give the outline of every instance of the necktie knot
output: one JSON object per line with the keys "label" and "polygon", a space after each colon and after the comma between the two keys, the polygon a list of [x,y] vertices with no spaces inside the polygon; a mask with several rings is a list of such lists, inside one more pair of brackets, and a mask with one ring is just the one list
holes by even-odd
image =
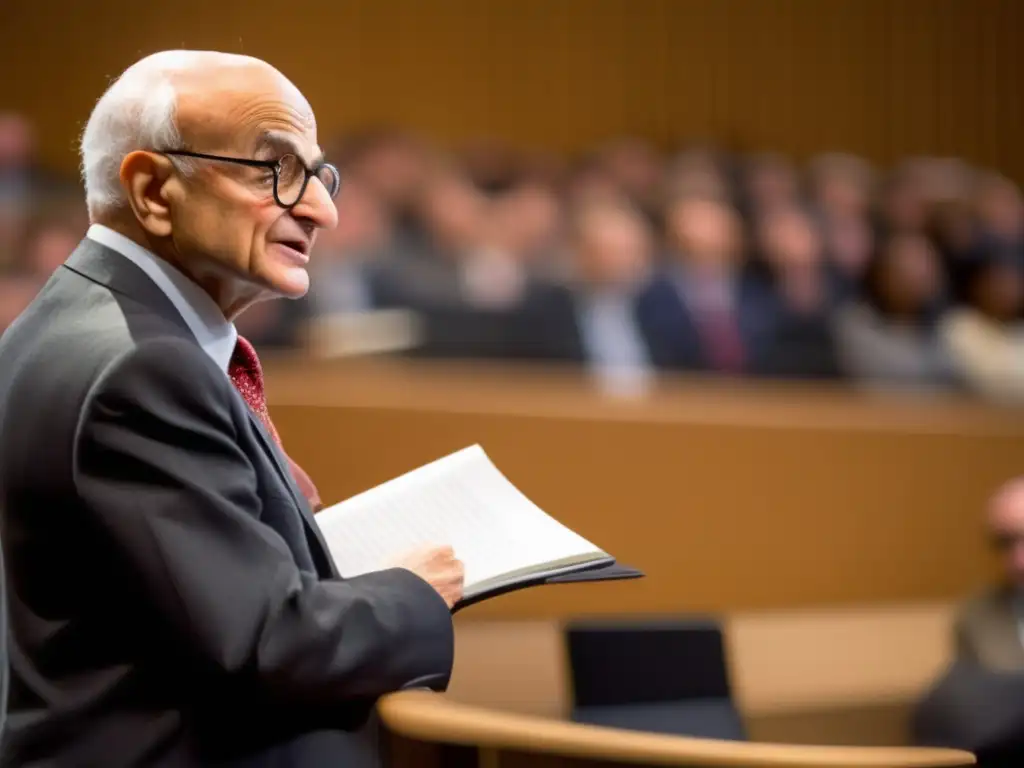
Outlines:
{"label": "necktie knot", "polygon": [[247,339],[239,335],[229,366],[228,372],[232,382],[250,408],[258,417],[277,442],[278,437],[269,416],[266,400],[262,370],[255,348]]}

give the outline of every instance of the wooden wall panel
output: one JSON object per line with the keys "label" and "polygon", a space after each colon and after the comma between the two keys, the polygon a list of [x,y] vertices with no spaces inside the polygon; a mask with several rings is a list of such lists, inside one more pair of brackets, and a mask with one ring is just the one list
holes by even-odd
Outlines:
{"label": "wooden wall panel", "polygon": [[1024,49],[1016,43],[1024,23],[1024,4],[1011,0],[488,0],[347,0],[333,3],[299,0],[287,6],[265,0],[180,0],[172,4],[42,0],[0,5],[1,50],[0,108],[20,108],[40,120],[44,157],[61,166],[74,167],[74,138],[107,79],[141,54],[166,47],[211,47],[254,54],[271,60],[293,78],[311,98],[325,133],[368,122],[395,121],[447,142],[488,135],[551,150],[574,150],[619,133],[635,132],[664,143],[690,138],[711,138],[746,148],[777,148],[801,155],[830,148],[860,151],[884,163],[906,154],[947,153],[998,166],[1024,178],[1024,108],[1019,97]]}
{"label": "wooden wall panel", "polygon": [[851,394],[826,397],[815,390],[683,385],[641,403],[606,401],[584,387],[514,373],[442,375],[438,369],[269,364],[268,385],[274,417],[290,453],[311,473],[329,504],[465,446],[480,442],[503,471],[544,509],[624,561],[648,572],[641,581],[530,590],[472,608],[475,617],[540,619],[576,614],[730,611],[828,605],[959,599],[990,580],[994,563],[981,525],[984,503],[996,484],[1020,471],[1021,414],[965,404],[861,398]]}

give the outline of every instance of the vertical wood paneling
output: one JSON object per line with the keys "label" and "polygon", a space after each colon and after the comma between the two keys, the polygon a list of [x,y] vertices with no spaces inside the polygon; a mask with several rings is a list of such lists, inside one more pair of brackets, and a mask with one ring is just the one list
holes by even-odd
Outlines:
{"label": "vertical wood paneling", "polygon": [[342,0],[332,3],[298,0],[287,10],[267,0],[179,0],[174,4],[72,3],[67,0],[40,0],[30,3],[4,3],[0,15],[5,44],[0,50],[0,107],[23,109],[39,120],[44,157],[60,165],[73,166],[74,138],[107,78],[145,52],[168,47],[204,47],[241,51],[272,60],[310,96],[326,133],[363,123],[397,121],[444,141],[489,136],[554,150],[573,150],[621,133],[637,133],[666,144],[687,139],[710,139],[745,148],[776,148],[801,155],[830,148],[860,151],[881,162],[917,153],[956,154],[1024,176],[1022,83],[1024,4],[1015,0],[487,0]]}

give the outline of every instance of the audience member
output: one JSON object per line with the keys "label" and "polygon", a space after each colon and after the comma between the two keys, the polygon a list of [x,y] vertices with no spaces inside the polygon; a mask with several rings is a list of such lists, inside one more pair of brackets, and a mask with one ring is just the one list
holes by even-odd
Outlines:
{"label": "audience member", "polygon": [[945,291],[940,261],[930,242],[921,234],[905,233],[891,236],[882,243],[866,272],[862,299],[841,309],[836,317],[836,330],[841,364],[848,375],[865,384],[927,388],[947,386],[954,381],[953,367],[936,329]]}
{"label": "audience member", "polygon": [[40,222],[28,238],[25,260],[26,271],[41,278],[47,278],[69,257],[81,239],[80,232],[62,220]]}
{"label": "audience member", "polygon": [[992,258],[975,262],[964,277],[966,303],[947,314],[941,325],[941,334],[949,355],[961,379],[973,390],[993,400],[1024,401],[1024,272],[1024,268],[1006,258]]}
{"label": "audience member", "polygon": [[390,246],[393,241],[393,223],[387,207],[361,181],[351,181],[342,185],[337,199],[338,225],[335,229],[323,232],[317,241],[311,264],[311,286],[305,300],[313,314],[328,315],[366,311],[401,302],[398,276],[389,267]]}
{"label": "audience member", "polygon": [[771,212],[779,207],[796,205],[801,197],[799,175],[793,163],[786,158],[775,154],[761,154],[752,158],[745,171],[742,187],[743,206],[748,216],[757,217]]}
{"label": "audience member", "polygon": [[8,276],[0,275],[0,332],[6,330],[30,303],[40,288],[39,282],[24,276]]}
{"label": "audience member", "polygon": [[[990,399],[1018,399],[1023,389],[1021,279],[1012,269],[1024,270],[1024,201],[1015,182],[953,158],[911,157],[883,175],[862,158],[840,152],[817,155],[803,168],[778,152],[736,155],[709,144],[694,144],[672,153],[636,137],[616,138],[577,158],[562,158],[485,140],[446,154],[406,131],[385,127],[341,137],[329,150],[346,179],[338,202],[339,228],[321,238],[313,262],[313,289],[304,300],[276,305],[243,321],[257,346],[289,347],[304,344],[304,327],[318,316],[397,309],[411,311],[424,330],[413,354],[437,357],[563,361],[597,372],[674,370],[782,378],[842,378],[873,385],[962,389]],[[12,307],[30,282],[54,272],[89,223],[69,215],[54,216],[68,187],[36,162],[32,125],[18,115],[0,115],[0,272],[24,276],[6,292]]]}
{"label": "audience member", "polygon": [[836,286],[841,292],[844,298],[854,298],[863,280],[865,271],[875,248],[876,235],[868,217],[847,217],[830,219],[822,225],[822,235],[829,264],[836,280]]}
{"label": "audience member", "polygon": [[19,114],[0,114],[0,201],[7,204],[28,202],[36,193],[36,175],[33,128],[30,122]]}
{"label": "audience member", "polygon": [[660,200],[660,195],[664,182],[664,164],[658,151],[647,142],[627,138],[615,141],[604,147],[600,154],[602,161],[601,166],[618,189],[651,217],[657,217]]}
{"label": "audience member", "polygon": [[955,646],[957,659],[978,664],[990,670],[1024,672],[1024,478],[1016,478],[1006,483],[994,493],[988,504],[986,519],[987,533],[994,548],[1002,560],[1002,575],[1000,581],[962,606],[955,624]]}
{"label": "audience member", "polygon": [[770,330],[758,287],[746,275],[743,266],[743,239],[740,218],[725,200],[705,195],[686,195],[669,204],[666,216],[668,251],[666,265],[641,294],[638,300],[638,315],[641,327],[651,346],[654,362],[659,367],[672,370],[705,371],[736,375],[755,370],[759,339]]}
{"label": "audience member", "polygon": [[992,545],[1002,560],[1002,575],[999,581],[960,607],[953,632],[955,656],[952,664],[929,689],[914,709],[912,721],[913,742],[921,745],[951,747],[968,750],[976,754],[980,768],[1017,768],[1024,763],[1024,478],[1018,477],[1007,482],[995,492],[988,504],[986,525]]}
{"label": "audience member", "polygon": [[988,250],[996,255],[1009,257],[1019,265],[1024,266],[1024,203],[1019,188],[1010,180],[996,174],[987,174],[979,182],[975,197],[983,244]]}
{"label": "audience member", "polygon": [[845,221],[866,218],[870,212],[874,189],[874,173],[869,164],[861,158],[847,154],[829,153],[813,158],[809,168],[809,194],[813,207],[825,222]]}
{"label": "audience member", "polygon": [[830,318],[840,290],[827,268],[821,236],[812,217],[796,204],[778,202],[775,209],[760,216],[756,231],[756,248],[764,274],[765,295],[773,299],[774,309],[770,319],[774,327],[761,354],[761,374],[788,378],[831,378],[840,375]]}
{"label": "audience member", "polygon": [[651,371],[650,348],[637,319],[636,297],[648,274],[652,259],[652,234],[645,218],[633,208],[619,203],[596,201],[581,206],[572,216],[569,245],[571,273],[568,283],[551,285],[537,291],[523,309],[519,340],[522,358],[582,363],[598,377],[611,377],[643,375]]}

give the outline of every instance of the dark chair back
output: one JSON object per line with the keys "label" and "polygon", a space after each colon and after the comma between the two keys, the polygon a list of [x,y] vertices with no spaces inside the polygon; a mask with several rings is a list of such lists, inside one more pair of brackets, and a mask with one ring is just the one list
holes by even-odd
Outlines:
{"label": "dark chair back", "polygon": [[722,630],[719,623],[712,619],[669,619],[638,622],[634,620],[571,623],[566,629],[573,698],[573,721],[671,734],[738,740],[746,739],[745,728],[732,696]]}

